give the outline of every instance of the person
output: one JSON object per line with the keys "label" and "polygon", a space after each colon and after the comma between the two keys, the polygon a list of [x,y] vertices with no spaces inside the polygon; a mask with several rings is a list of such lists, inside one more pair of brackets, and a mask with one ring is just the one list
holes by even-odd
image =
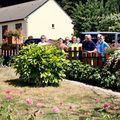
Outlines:
{"label": "person", "polygon": [[101,35],[99,41],[97,43],[97,47],[96,45],[97,51],[97,52],[102,54],[103,57],[105,55],[105,51],[110,48],[109,44],[105,42],[104,37],[105,36]]}
{"label": "person", "polygon": [[97,38],[99,42],[102,35],[100,34],[99,35],[98,33]]}
{"label": "person", "polygon": [[87,51],[89,53],[96,52],[96,46],[94,42],[93,43],[91,35],[87,35],[85,40],[84,41],[82,45],[84,51]]}
{"label": "person", "polygon": [[82,47],[81,39],[78,37],[77,40],[78,46],[81,47]]}
{"label": "person", "polygon": [[100,39],[102,35],[100,34],[97,35],[97,39],[96,48],[98,53],[100,53],[100,50],[99,52],[100,48]]}
{"label": "person", "polygon": [[40,39],[41,41],[37,44],[40,45],[47,45],[48,44],[47,39],[48,38],[44,35],[41,35]]}
{"label": "person", "polygon": [[67,46],[71,45],[70,44],[70,40],[69,37],[65,37],[65,42],[63,43]]}
{"label": "person", "polygon": [[76,47],[78,47],[77,39],[76,36],[74,36],[71,38],[72,42],[69,46],[73,48]]}
{"label": "person", "polygon": [[61,38],[59,38],[58,41],[58,47],[63,51],[69,47],[63,43],[63,39]]}

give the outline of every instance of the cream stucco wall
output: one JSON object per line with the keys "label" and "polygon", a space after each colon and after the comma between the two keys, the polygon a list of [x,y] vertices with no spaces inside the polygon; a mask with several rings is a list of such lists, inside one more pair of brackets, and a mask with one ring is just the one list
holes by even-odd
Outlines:
{"label": "cream stucco wall", "polygon": [[15,30],[15,24],[20,23],[22,23],[22,31],[25,37],[26,35],[27,37],[27,25],[25,20],[17,20],[19,21],[8,22],[0,24],[0,42],[2,42],[2,26],[4,25],[8,25],[8,30]]}
{"label": "cream stucco wall", "polygon": [[[32,35],[33,37],[37,37],[37,38],[44,34],[45,35],[49,38],[54,39],[58,39],[60,37],[65,38],[67,36],[71,37],[71,34],[73,34],[73,26],[72,21],[68,15],[60,8],[56,2],[53,1],[55,0],[50,0],[41,7],[34,12],[29,16],[27,22],[28,20],[28,36]],[[52,24],[54,24],[54,29],[52,28]]]}

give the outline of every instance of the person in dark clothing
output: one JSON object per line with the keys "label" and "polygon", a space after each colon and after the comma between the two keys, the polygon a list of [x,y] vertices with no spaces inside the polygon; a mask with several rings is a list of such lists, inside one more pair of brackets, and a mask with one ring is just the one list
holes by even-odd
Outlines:
{"label": "person in dark clothing", "polygon": [[91,35],[87,35],[86,39],[82,44],[83,50],[89,52],[89,53],[96,52],[96,46],[94,42],[93,43]]}

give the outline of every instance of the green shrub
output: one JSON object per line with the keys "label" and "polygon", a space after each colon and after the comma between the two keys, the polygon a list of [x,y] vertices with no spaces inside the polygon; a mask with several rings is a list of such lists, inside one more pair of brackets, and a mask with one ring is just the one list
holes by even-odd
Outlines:
{"label": "green shrub", "polygon": [[111,49],[106,49],[105,52],[105,54],[114,54],[115,51],[120,49],[118,48],[109,48]]}
{"label": "green shrub", "polygon": [[83,64],[82,62],[78,61],[75,60],[75,61],[70,62],[66,67],[66,77],[69,79],[75,80],[91,84],[96,85],[99,83],[100,83],[100,79],[101,77],[99,73],[98,69],[96,69],[87,64]]}
{"label": "green shrub", "polygon": [[107,67],[101,68],[95,68],[87,64],[83,64],[82,62],[78,61],[73,61],[71,62],[67,65],[65,71],[66,69],[66,78],[79,81],[89,84],[95,85],[107,88],[110,88],[115,90],[119,90],[120,86],[120,81],[119,76],[120,78],[120,72],[119,70],[115,72],[112,73]]}
{"label": "green shrub", "polygon": [[104,67],[104,68],[100,70],[101,80],[101,86],[108,88],[115,89],[113,90],[118,90],[120,87],[120,82],[119,77],[118,79],[115,73],[110,71],[107,67]]}
{"label": "green shrub", "polygon": [[116,70],[120,69],[120,48],[119,50],[115,50],[114,53],[114,55],[113,53],[107,62],[106,67],[107,67],[111,70]]}
{"label": "green shrub", "polygon": [[0,66],[3,66],[3,62],[4,60],[3,56],[0,56]]}
{"label": "green shrub", "polygon": [[41,86],[55,85],[59,85],[60,80],[65,76],[64,71],[64,66],[66,63],[65,56],[63,52],[55,47],[56,46],[46,45],[42,46],[34,45],[35,44],[24,47],[21,51],[20,49],[19,55],[17,55],[15,59],[15,63],[14,67],[17,69],[17,73],[21,74],[20,75],[20,78],[23,82],[30,83]]}

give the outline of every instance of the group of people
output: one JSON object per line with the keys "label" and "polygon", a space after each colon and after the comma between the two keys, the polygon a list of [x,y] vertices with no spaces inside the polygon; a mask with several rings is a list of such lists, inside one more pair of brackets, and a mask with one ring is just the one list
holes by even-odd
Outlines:
{"label": "group of people", "polygon": [[[58,47],[63,50],[66,49],[70,47],[82,47],[83,51],[90,53],[94,52],[101,53],[103,55],[105,54],[105,50],[109,48],[110,48],[109,44],[105,42],[104,36],[100,34],[98,34],[97,37],[97,43],[94,43],[92,39],[92,36],[90,35],[85,35],[85,36],[84,40],[80,41],[82,40],[78,37],[78,39],[76,36],[72,36],[71,40],[69,37],[64,38],[66,39],[64,40],[61,38],[58,39],[59,44]],[[49,44],[49,43],[45,35],[42,35],[41,38],[41,42],[38,44],[41,45]]]}
{"label": "group of people", "polygon": [[82,47],[83,51],[90,53],[94,52],[101,53],[103,55],[105,54],[105,50],[110,48],[109,44],[105,42],[104,36],[100,34],[97,35],[97,41],[98,39],[97,43],[94,43],[92,39],[92,36],[90,35],[85,35],[85,38],[82,42],[80,38],[78,38],[75,36],[72,37],[70,41],[69,37],[66,37],[64,41],[62,38],[57,39],[59,40],[59,46],[61,49],[65,49],[69,47]]}

